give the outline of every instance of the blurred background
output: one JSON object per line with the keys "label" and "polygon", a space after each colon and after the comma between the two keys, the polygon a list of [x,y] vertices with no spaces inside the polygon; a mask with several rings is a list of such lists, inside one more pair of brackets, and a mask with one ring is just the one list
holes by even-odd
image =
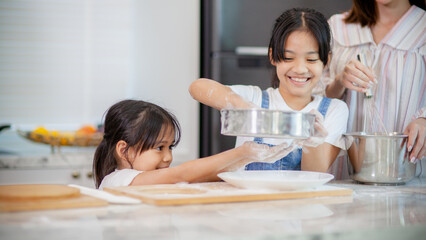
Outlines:
{"label": "blurred background", "polygon": [[0,184],[25,182],[31,180],[38,182],[52,182],[67,183],[72,180],[75,184],[93,185],[90,173],[94,147],[62,147],[54,152],[48,144],[35,143],[17,135],[16,130],[30,131],[40,126],[50,130],[76,130],[84,125],[97,125],[103,122],[103,114],[113,103],[126,98],[134,98],[153,102],[173,112],[181,123],[183,131],[182,141],[174,152],[175,164],[198,157],[198,120],[199,104],[190,97],[187,90],[190,83],[199,76],[199,60],[200,4],[198,0],[175,1],[171,0],[38,0],[34,1],[20,0],[0,0],[0,124],[13,126],[0,132]]}

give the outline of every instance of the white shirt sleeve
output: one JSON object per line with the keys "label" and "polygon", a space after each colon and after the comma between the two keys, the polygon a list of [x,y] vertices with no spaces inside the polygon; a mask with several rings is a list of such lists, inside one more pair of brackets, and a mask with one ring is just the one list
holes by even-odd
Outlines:
{"label": "white shirt sleeve", "polygon": [[244,85],[231,85],[227,87],[230,87],[232,91],[239,95],[244,99],[253,103],[258,106],[261,106],[262,96],[262,91],[258,86]]}
{"label": "white shirt sleeve", "polygon": [[99,187],[99,189],[104,189],[102,188],[107,187],[128,186],[138,174],[144,172],[132,169],[124,169],[120,170],[116,169],[115,171],[111,173],[104,177]]}
{"label": "white shirt sleeve", "polygon": [[328,134],[324,141],[330,144],[340,148],[346,151],[346,147],[345,140],[343,134],[347,132],[347,124],[349,112],[347,105],[343,101],[336,99],[332,99],[324,121],[324,126],[328,133]]}

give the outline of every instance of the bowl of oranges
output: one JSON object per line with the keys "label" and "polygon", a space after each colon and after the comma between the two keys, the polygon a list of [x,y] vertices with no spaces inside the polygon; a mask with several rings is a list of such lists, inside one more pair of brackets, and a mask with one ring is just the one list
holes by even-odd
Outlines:
{"label": "bowl of oranges", "polygon": [[27,131],[17,130],[19,135],[34,142],[46,144],[53,146],[77,146],[81,147],[96,146],[102,141],[103,136],[103,132],[99,129],[92,125],[84,125],[78,129],[74,131],[66,131],[51,129],[47,129],[41,125],[35,129],[31,131]]}

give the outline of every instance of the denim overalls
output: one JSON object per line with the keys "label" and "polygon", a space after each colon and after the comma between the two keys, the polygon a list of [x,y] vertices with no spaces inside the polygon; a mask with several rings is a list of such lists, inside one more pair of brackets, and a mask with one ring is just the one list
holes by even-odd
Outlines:
{"label": "denim overalls", "polygon": [[[245,170],[301,170],[301,165],[302,149],[298,148],[291,152],[286,156],[279,160],[273,163],[265,163],[257,162],[251,163],[245,166]],[[327,111],[330,104],[331,100],[330,98],[323,97],[323,98],[319,106],[318,111],[325,117]],[[264,90],[262,93],[262,103],[261,107],[267,109],[269,108],[269,96],[268,92]],[[264,143],[262,138],[255,136],[254,141],[258,143],[265,144],[269,146],[273,146],[275,145]]]}

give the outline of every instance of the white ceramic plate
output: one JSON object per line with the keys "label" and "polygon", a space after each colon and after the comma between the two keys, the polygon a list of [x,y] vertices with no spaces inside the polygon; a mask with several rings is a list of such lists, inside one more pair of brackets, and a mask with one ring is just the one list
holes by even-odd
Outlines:
{"label": "white ceramic plate", "polygon": [[298,190],[317,187],[326,183],[333,179],[333,175],[326,173],[303,171],[281,170],[264,170],[260,171],[246,171],[224,172],[217,175],[225,181],[237,187],[251,189],[255,189],[288,190]]}

